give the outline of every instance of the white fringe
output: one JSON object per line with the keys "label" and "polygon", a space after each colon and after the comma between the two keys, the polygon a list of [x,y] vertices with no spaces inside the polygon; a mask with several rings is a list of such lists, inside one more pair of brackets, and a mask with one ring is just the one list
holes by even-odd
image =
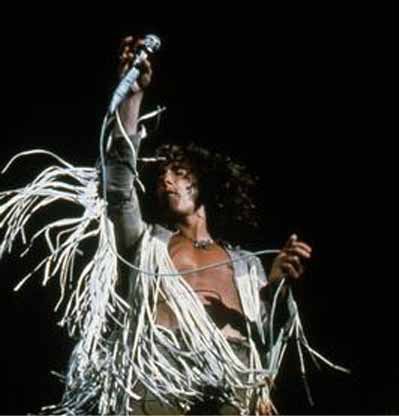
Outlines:
{"label": "white fringe", "polygon": [[[270,386],[277,376],[285,351],[288,338],[295,333],[302,371],[305,375],[302,345],[312,355],[338,370],[348,371],[333,364],[311,348],[304,334],[296,305],[291,292],[287,298],[291,314],[289,322],[274,340],[272,334],[272,315],[266,325],[260,325],[259,277],[255,267],[250,268],[247,275],[240,278],[249,283],[241,288],[240,296],[252,300],[243,304],[245,315],[258,323],[257,330],[263,343],[269,334],[270,351],[259,352],[252,338],[251,328],[248,324],[251,357],[249,368],[241,362],[219,329],[209,317],[198,297],[175,268],[169,256],[167,245],[154,235],[152,226],[146,229],[135,262],[135,279],[130,282],[129,296],[125,301],[117,293],[117,257],[113,228],[107,217],[104,201],[98,195],[98,172],[93,168],[76,168],[52,153],[40,149],[15,155],[3,172],[20,156],[44,154],[54,157],[61,165],[47,167],[29,184],[23,188],[0,193],[0,229],[5,231],[0,246],[0,257],[11,251],[18,235],[28,247],[21,255],[26,255],[40,236],[46,242],[49,253],[14,289],[18,291],[35,272],[43,270],[43,286],[58,275],[60,294],[55,310],[64,304],[64,312],[60,324],[67,326],[70,335],[78,337],[65,379],[66,389],[61,404],[41,409],[54,414],[84,414],[98,408],[100,414],[127,414],[139,396],[135,388],[140,382],[165,403],[176,402],[188,410],[194,397],[198,401],[203,395],[202,386],[222,387],[227,399],[237,404],[245,413],[252,395],[256,393],[260,400],[270,400]],[[25,230],[33,215],[56,201],[65,201],[83,208],[81,216],[58,219],[44,226],[28,240]],[[173,331],[156,324],[156,305],[159,300],[164,301],[175,315],[179,326],[179,336]],[[97,246],[93,256],[84,255],[85,245],[91,239]],[[246,403],[241,403],[237,393],[242,389],[247,390]],[[271,308],[273,314],[280,288]]]}

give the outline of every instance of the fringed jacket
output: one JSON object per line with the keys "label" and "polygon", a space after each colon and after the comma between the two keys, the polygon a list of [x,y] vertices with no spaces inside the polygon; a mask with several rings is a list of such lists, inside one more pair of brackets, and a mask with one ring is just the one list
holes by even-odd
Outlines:
{"label": "fringed jacket", "polygon": [[[147,224],[142,220],[134,184],[140,184],[137,174],[136,157],[140,137],[112,139],[106,156],[103,191],[99,193],[99,171],[93,168],[76,168],[49,151],[35,150],[15,156],[5,170],[22,155],[46,154],[58,162],[45,169],[25,187],[0,193],[0,228],[3,232],[0,248],[0,257],[11,250],[16,238],[20,236],[29,251],[39,237],[44,237],[49,253],[17,286],[17,291],[34,272],[43,269],[43,284],[58,277],[61,293],[56,309],[63,305],[65,311],[60,322],[76,340],[65,377],[65,393],[60,403],[42,409],[53,414],[128,414],[134,401],[141,399],[135,386],[142,384],[164,403],[176,402],[185,409],[189,408],[193,398],[201,398],[204,385],[222,387],[226,398],[236,403],[244,413],[254,392],[260,400],[267,400],[285,352],[287,341],[291,335],[295,335],[303,374],[302,346],[314,356],[342,371],[311,348],[303,332],[296,304],[290,290],[285,298],[288,312],[287,322],[277,330],[273,324],[277,301],[283,281],[277,288],[269,309],[260,299],[259,291],[267,282],[259,258],[237,249],[227,248],[234,268],[234,280],[246,320],[250,357],[249,365],[240,361],[219,329],[209,317],[195,293],[175,268],[169,256],[168,247],[171,232],[160,226]],[[82,208],[82,214],[50,222],[27,239],[25,226],[42,208],[60,200],[75,204]],[[156,323],[156,304],[162,298],[178,318],[179,334]],[[96,243],[95,254],[83,256],[87,242],[94,239]],[[246,389],[246,398],[243,403],[237,393],[241,389]],[[121,296],[120,286],[127,282],[127,291]]]}

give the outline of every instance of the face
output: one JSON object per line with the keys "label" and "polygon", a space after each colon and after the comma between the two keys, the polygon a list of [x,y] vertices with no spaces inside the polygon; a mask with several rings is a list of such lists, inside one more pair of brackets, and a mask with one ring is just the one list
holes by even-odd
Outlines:
{"label": "face", "polygon": [[172,162],[161,169],[161,170],[157,183],[156,191],[158,199],[162,207],[168,208],[170,216],[181,217],[193,214],[197,210],[198,192],[197,179],[188,163],[178,162]]}

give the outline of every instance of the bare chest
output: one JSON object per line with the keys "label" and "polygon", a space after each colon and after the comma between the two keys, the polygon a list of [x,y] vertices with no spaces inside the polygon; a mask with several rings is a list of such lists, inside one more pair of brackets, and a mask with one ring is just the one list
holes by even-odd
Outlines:
{"label": "bare chest", "polygon": [[[179,241],[171,244],[169,250],[171,258],[176,268],[179,272],[183,272],[183,277],[198,295],[204,305],[209,305],[216,302],[224,305],[237,311],[241,311],[240,301],[234,280],[234,270],[232,264],[229,262],[230,258],[227,252],[223,248],[216,244],[207,249],[202,249],[194,248],[190,242],[183,241]],[[211,264],[216,266],[209,267]]]}

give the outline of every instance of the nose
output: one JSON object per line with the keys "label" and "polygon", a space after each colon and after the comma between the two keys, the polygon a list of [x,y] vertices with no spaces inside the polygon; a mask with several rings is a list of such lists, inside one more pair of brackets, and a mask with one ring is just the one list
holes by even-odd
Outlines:
{"label": "nose", "polygon": [[172,171],[170,169],[166,169],[161,178],[161,182],[164,186],[173,185],[173,180],[174,176]]}

